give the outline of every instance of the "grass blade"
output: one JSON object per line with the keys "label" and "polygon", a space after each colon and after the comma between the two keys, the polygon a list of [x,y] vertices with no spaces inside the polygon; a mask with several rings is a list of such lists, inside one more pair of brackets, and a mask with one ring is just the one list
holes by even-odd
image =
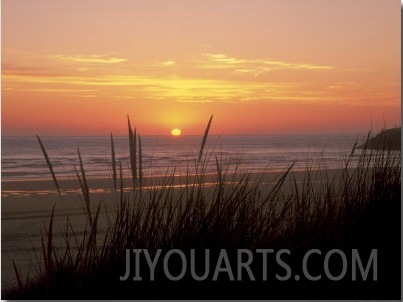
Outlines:
{"label": "grass blade", "polygon": [[90,222],[91,226],[92,224],[92,219],[90,207],[90,202],[89,189],[88,184],[86,178],[85,171],[83,163],[79,149],[77,149],[78,154],[79,158],[80,168],[82,176],[82,181],[80,182],[82,191],[84,198],[85,203],[87,212]]}
{"label": "grass blade", "polygon": [[136,187],[137,183],[137,175],[136,150],[136,127],[133,132],[131,125],[129,115],[128,118],[128,122],[129,140],[130,154],[131,170],[133,187],[133,191]]}
{"label": "grass blade", "polygon": [[113,136],[111,133],[111,147],[112,165],[113,182],[114,188],[115,193],[117,189],[117,178],[116,163],[115,150],[114,145]]}
{"label": "grass blade", "polygon": [[140,135],[138,135],[139,145],[139,185],[141,190],[143,183],[143,175],[142,158],[142,148],[141,139]]}
{"label": "grass blade", "polygon": [[212,120],[213,116],[212,114],[211,116],[208,123],[207,127],[206,127],[202,142],[198,159],[198,162],[200,162],[202,157],[203,152],[207,139],[208,135]]}
{"label": "grass blade", "polygon": [[14,271],[16,275],[17,280],[19,289],[22,290],[23,288],[19,273],[18,271],[15,263],[14,260],[12,260]]}
{"label": "grass blade", "polygon": [[53,250],[53,222],[54,216],[55,204],[52,209],[50,222],[49,223],[48,235],[47,246],[47,270],[49,273],[52,268],[52,259],[51,255]]}
{"label": "grass blade", "polygon": [[49,169],[54,182],[57,189],[59,195],[61,195],[60,187],[59,186],[56,176],[54,172],[53,167],[48,156],[48,154],[42,142],[42,141],[38,135],[36,136],[37,138],[39,143],[45,158],[47,165]]}
{"label": "grass blade", "polygon": [[120,204],[123,204],[124,196],[124,189],[123,178],[122,165],[120,160],[119,159],[119,164],[120,180]]}

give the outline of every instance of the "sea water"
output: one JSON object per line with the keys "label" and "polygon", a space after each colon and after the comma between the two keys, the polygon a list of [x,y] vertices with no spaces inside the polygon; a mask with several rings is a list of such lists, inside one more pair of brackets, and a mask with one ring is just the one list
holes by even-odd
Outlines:
{"label": "sea water", "polygon": [[[230,165],[238,165],[238,169],[249,172],[282,171],[295,162],[294,170],[303,170],[309,165],[320,160],[335,168],[341,163],[350,152],[353,145],[358,136],[354,134],[319,134],[311,135],[270,135],[228,136],[210,136],[207,141],[204,154],[209,158],[211,163],[208,167],[208,172],[214,173],[215,167],[215,157]],[[111,173],[111,142],[110,137],[41,137],[57,178],[64,178],[75,175],[74,168],[79,166],[78,153],[79,149],[85,168],[88,177],[109,177]],[[202,140],[201,136],[166,137],[162,136],[146,136],[141,138],[144,176],[161,176],[174,167],[178,173],[185,173],[189,167],[197,160]],[[36,137],[2,137],[2,174],[2,181],[38,179],[51,179],[50,173]],[[129,142],[127,137],[114,137],[114,143],[116,159],[121,161],[124,175],[129,175],[130,163]]]}

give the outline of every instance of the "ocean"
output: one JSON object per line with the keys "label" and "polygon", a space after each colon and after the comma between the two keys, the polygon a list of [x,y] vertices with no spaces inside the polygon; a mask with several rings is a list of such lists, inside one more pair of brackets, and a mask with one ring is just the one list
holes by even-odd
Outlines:
{"label": "ocean", "polygon": [[[306,134],[302,135],[260,135],[238,136],[209,136],[204,152],[210,157],[207,173],[215,173],[215,157],[231,167],[237,165],[239,171],[256,172],[267,172],[282,171],[288,167],[295,161],[294,170],[303,170],[319,160],[334,168],[339,168],[345,157],[350,154],[353,145],[358,136],[354,134]],[[56,175],[60,179],[74,177],[74,167],[79,165],[77,150],[79,148],[86,171],[88,177],[109,177],[111,173],[111,144],[110,137],[41,137],[48,153]],[[185,174],[188,166],[193,164],[197,160],[202,138],[198,136],[167,137],[163,136],[146,136],[141,138],[143,158],[143,169],[145,176],[161,176],[174,167],[177,174]],[[1,171],[2,181],[41,179],[51,179],[50,173],[36,137],[2,137]],[[130,159],[129,154],[129,143],[127,137],[114,137],[116,159],[121,161],[124,175],[129,176]]]}

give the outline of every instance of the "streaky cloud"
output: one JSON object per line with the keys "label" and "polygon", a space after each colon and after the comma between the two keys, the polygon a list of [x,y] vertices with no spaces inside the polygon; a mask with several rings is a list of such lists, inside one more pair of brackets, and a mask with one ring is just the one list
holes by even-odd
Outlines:
{"label": "streaky cloud", "polygon": [[209,53],[201,55],[205,60],[198,65],[202,69],[227,69],[231,70],[235,73],[250,74],[254,76],[258,76],[272,71],[279,70],[332,70],[336,69],[336,67],[328,65],[318,65],[307,63],[298,63],[267,59],[244,59],[232,57],[224,54],[212,54]]}
{"label": "streaky cloud", "polygon": [[57,55],[53,55],[51,56],[52,58],[66,61],[82,63],[93,63],[110,64],[114,64],[124,62],[128,60],[124,58],[110,57],[109,57],[105,55],[96,55],[98,54],[90,55],[64,55],[61,54]]}

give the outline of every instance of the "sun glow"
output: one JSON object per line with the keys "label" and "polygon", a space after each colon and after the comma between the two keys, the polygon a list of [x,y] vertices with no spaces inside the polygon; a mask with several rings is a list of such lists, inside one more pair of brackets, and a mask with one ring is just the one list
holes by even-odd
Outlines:
{"label": "sun glow", "polygon": [[[49,8],[45,10],[33,1],[3,1],[1,7],[2,30],[1,111],[1,131],[3,135],[102,135],[106,129],[117,135],[126,135],[126,129],[122,125],[122,118],[131,112],[142,135],[161,135],[179,139],[183,136],[202,134],[204,124],[212,113],[216,117],[212,134],[241,134],[349,132],[353,133],[364,132],[373,125],[401,125],[400,14],[395,1],[346,1],[346,5],[341,5],[336,1],[313,0],[297,9],[291,3],[299,1],[258,1],[252,6],[248,1],[201,1],[196,6],[190,1],[156,1],[158,6],[146,1],[122,1],[111,10],[110,1],[77,1],[77,5],[69,5],[69,0],[42,0]],[[184,129],[180,135],[171,133],[174,128]],[[133,36],[136,29],[136,39],[128,44],[127,37]],[[81,122],[71,124],[72,115]],[[210,17],[200,19],[200,11]],[[326,30],[318,31],[313,30],[325,26]],[[90,114],[96,107],[96,116]],[[290,9],[292,13],[281,15]],[[108,22],[99,22],[107,17]]]}
{"label": "sun glow", "polygon": [[182,132],[180,129],[176,128],[171,130],[171,135],[174,136],[179,136],[183,133]]}

